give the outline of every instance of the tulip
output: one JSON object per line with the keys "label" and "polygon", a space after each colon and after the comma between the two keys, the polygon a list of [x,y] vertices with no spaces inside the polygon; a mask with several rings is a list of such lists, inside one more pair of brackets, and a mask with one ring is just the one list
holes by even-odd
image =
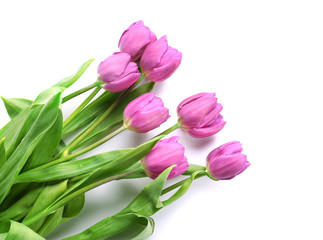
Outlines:
{"label": "tulip", "polygon": [[138,71],[137,63],[131,62],[131,56],[127,53],[123,53],[117,52],[119,53],[115,53],[103,61],[101,63],[98,68],[98,75],[101,81],[105,82],[104,87],[105,89],[111,92],[119,92],[129,87],[133,84],[139,79],[141,74]]}
{"label": "tulip", "polygon": [[182,58],[182,54],[177,50],[173,48],[168,46],[167,40],[166,36],[164,36],[158,40],[154,41],[148,45],[143,54],[140,61],[140,66],[145,77],[154,82],[159,82],[164,80],[171,76],[179,66]]}
{"label": "tulip", "polygon": [[222,120],[224,119],[220,113],[222,109],[222,105],[218,103],[214,93],[201,93],[192,96],[182,101],[178,106],[177,111],[179,119],[178,121],[182,129],[186,131],[191,135],[198,138],[207,137],[215,134],[221,130],[224,126],[226,122]]}
{"label": "tulip", "polygon": [[242,146],[240,142],[236,141],[232,141],[221,146],[211,151],[207,157],[207,171],[213,178],[221,180],[228,180],[233,178],[244,171],[251,164],[246,160],[246,155],[242,154]]}
{"label": "tulip", "polygon": [[118,45],[121,51],[121,52],[125,52],[130,54],[133,61],[135,61],[139,60],[143,52],[148,45],[149,44],[156,39],[156,35],[147,27],[144,25],[143,21],[138,21],[134,23],[128,28],[128,29],[124,31],[119,41]]}
{"label": "tulip", "polygon": [[146,155],[141,161],[143,167],[145,172],[150,178],[154,179],[158,177],[164,170],[173,165],[176,165],[171,171],[167,179],[171,179],[184,173],[189,167],[186,156],[184,154],[184,147],[178,141],[179,137],[175,136],[177,137],[173,137],[163,140],[159,141],[151,151],[151,152]]}
{"label": "tulip", "polygon": [[169,110],[165,107],[163,102],[161,98],[157,97],[152,93],[146,93],[130,102],[125,109],[123,116],[124,122],[128,129],[137,132],[142,133],[147,132],[159,126],[166,121],[169,117]]}

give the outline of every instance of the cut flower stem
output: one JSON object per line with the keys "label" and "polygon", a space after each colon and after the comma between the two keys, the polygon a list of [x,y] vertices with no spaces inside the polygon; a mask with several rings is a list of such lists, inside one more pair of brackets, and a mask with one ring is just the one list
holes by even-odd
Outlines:
{"label": "cut flower stem", "polygon": [[96,82],[90,85],[76,91],[63,98],[62,103],[64,103],[75,97],[80,95],[96,87],[99,87],[101,82],[97,81]]}
{"label": "cut flower stem", "polygon": [[100,91],[101,87],[97,86],[99,87],[96,87],[92,93],[86,98],[76,110],[65,120],[63,124],[63,128],[70,122],[71,122],[76,115],[83,110],[86,105],[94,98],[99,91]]}
{"label": "cut flower stem", "polygon": [[144,77],[144,75],[141,75],[141,76],[137,82],[135,83],[121,94],[120,96],[107,110],[84,131],[73,139],[70,144],[63,149],[58,156],[64,152],[67,151],[67,152],[75,146],[84,140],[105,118],[107,118],[110,114],[121,101],[137,86]]}

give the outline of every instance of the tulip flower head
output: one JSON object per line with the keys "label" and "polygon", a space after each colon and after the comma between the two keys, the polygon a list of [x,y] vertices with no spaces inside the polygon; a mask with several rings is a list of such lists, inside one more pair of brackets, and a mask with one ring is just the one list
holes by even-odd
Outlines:
{"label": "tulip flower head", "polygon": [[163,102],[161,98],[157,97],[152,93],[146,93],[130,102],[125,109],[123,115],[124,123],[127,127],[130,130],[141,133],[147,132],[159,126],[166,121],[169,117],[169,110],[165,107]]}
{"label": "tulip flower head", "polygon": [[221,146],[213,150],[207,157],[207,171],[213,178],[221,180],[228,180],[233,178],[244,171],[244,170],[250,166],[250,163],[246,160],[246,155],[242,154],[242,146],[240,142],[236,141],[232,141]]}
{"label": "tulip flower head", "polygon": [[131,62],[131,56],[127,53],[123,53],[117,52],[119,53],[115,53],[103,61],[101,63],[98,68],[98,75],[101,81],[105,83],[104,86],[105,89],[111,92],[119,92],[129,87],[133,84],[139,79],[141,74],[138,71],[137,63]]}
{"label": "tulip flower head", "polygon": [[157,178],[164,170],[173,165],[176,165],[171,171],[167,179],[171,179],[184,173],[189,167],[186,156],[184,154],[185,149],[178,141],[179,137],[175,136],[177,137],[173,137],[159,141],[151,151],[151,152],[142,159],[141,162],[147,176],[153,179]]}
{"label": "tulip flower head", "polygon": [[128,29],[124,31],[119,41],[118,47],[119,46],[121,52],[125,52],[130,54],[133,61],[135,61],[139,60],[142,55],[143,52],[148,45],[149,44],[156,39],[156,36],[149,28],[144,25],[143,21],[138,21],[134,23],[128,28]]}
{"label": "tulip flower head", "polygon": [[140,66],[146,78],[154,82],[158,82],[166,80],[169,77],[174,73],[181,63],[182,55],[179,51],[173,48],[168,46],[168,44],[166,36],[163,37],[150,43],[145,50],[141,58],[140,62]]}
{"label": "tulip flower head", "polygon": [[226,122],[222,120],[224,119],[220,113],[222,109],[222,105],[218,103],[214,93],[199,93],[188,98],[182,101],[178,106],[177,111],[179,119],[179,123],[182,129],[186,131],[194,137],[201,138],[210,136],[215,134],[221,130],[224,126]]}

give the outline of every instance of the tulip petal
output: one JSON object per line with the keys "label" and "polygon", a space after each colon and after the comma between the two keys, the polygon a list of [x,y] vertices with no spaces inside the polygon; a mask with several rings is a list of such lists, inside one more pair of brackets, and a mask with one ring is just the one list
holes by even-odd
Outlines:
{"label": "tulip petal", "polygon": [[198,128],[189,128],[185,130],[191,135],[198,138],[208,137],[213,135],[217,133],[221,130],[222,130],[226,123],[227,122],[220,120],[222,121],[218,122],[215,124],[208,127]]}
{"label": "tulip petal", "polygon": [[113,81],[121,76],[124,72],[130,61],[131,57],[128,53],[115,53],[100,63],[99,67],[98,68],[98,74],[101,81],[105,82],[109,82]]}
{"label": "tulip petal", "polygon": [[205,115],[206,115],[216,107],[217,103],[217,99],[213,97],[211,98],[200,98],[183,106],[178,113],[179,118],[181,119],[181,124],[185,127],[190,127],[195,128],[193,127],[201,128],[200,123],[203,119]]}
{"label": "tulip petal", "polygon": [[155,67],[159,64],[163,56],[166,52],[168,48],[168,45],[166,36],[163,36],[163,37],[150,43],[146,48],[142,55],[140,62],[140,66],[142,69],[144,73],[149,72]]}
{"label": "tulip petal", "polygon": [[143,108],[147,105],[155,98],[155,94],[153,93],[146,93],[135,99],[128,104],[124,111],[124,117],[129,118],[127,119],[132,118],[132,116]]}
{"label": "tulip petal", "polygon": [[119,41],[118,46],[122,52],[126,52],[130,54],[133,61],[137,61],[141,56],[144,50],[148,45],[150,43],[155,40],[156,40],[156,35],[152,32],[151,32],[149,28],[144,25],[143,21],[137,21],[128,28],[122,35]]}
{"label": "tulip petal", "polygon": [[141,74],[139,73],[131,73],[126,76],[119,79],[121,80],[118,80],[106,83],[104,86],[105,89],[111,92],[119,92],[129,87],[133,84],[139,79]]}
{"label": "tulip petal", "polygon": [[146,73],[146,77],[150,80],[154,82],[158,82],[166,80],[168,78],[176,71],[180,64],[181,63],[182,55],[179,51],[178,54],[171,59],[166,63],[160,67],[155,68],[147,74]]}
{"label": "tulip petal", "polygon": [[215,97],[215,93],[199,93],[185,99],[179,104],[177,108],[177,112],[180,112],[181,108],[186,105],[198,99],[203,98],[210,98]]}

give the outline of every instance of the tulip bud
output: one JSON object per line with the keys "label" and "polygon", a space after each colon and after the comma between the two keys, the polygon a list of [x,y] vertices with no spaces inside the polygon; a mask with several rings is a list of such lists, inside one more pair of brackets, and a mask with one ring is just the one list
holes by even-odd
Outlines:
{"label": "tulip bud", "polygon": [[178,106],[177,111],[181,128],[188,132],[188,133],[194,137],[201,138],[210,136],[215,134],[221,130],[224,126],[226,122],[222,120],[224,118],[220,114],[222,109],[222,105],[218,103],[214,93],[201,93],[192,96],[182,101]]}
{"label": "tulip bud", "polygon": [[131,56],[127,53],[122,53],[118,52],[120,53],[115,53],[103,61],[101,63],[98,68],[98,75],[101,81],[105,82],[104,87],[105,89],[111,92],[119,92],[129,87],[133,84],[139,79],[141,74],[138,71],[137,63],[131,62]]}
{"label": "tulip bud", "polygon": [[164,170],[173,165],[176,165],[171,171],[167,179],[171,179],[184,173],[189,167],[186,156],[184,156],[184,147],[178,141],[179,137],[175,136],[177,137],[172,137],[158,142],[148,155],[145,156],[141,161],[143,167],[145,172],[150,178],[154,179],[158,177]]}
{"label": "tulip bud", "polygon": [[159,82],[164,80],[171,76],[179,66],[182,58],[182,54],[177,50],[173,48],[168,46],[168,44],[166,36],[164,36],[158,40],[154,41],[148,45],[143,54],[140,61],[140,66],[146,78],[154,82]]}
{"label": "tulip bud", "polygon": [[169,117],[169,110],[165,107],[163,102],[161,98],[157,97],[152,93],[146,93],[130,102],[125,109],[123,116],[124,122],[128,129],[137,132],[142,133],[147,132],[159,126],[166,121]]}
{"label": "tulip bud", "polygon": [[156,35],[147,27],[144,25],[143,21],[138,21],[134,23],[128,28],[128,29],[124,31],[119,41],[118,45],[121,51],[125,52],[130,54],[133,61],[135,61],[139,60],[143,52],[148,45],[150,43],[156,39]]}
{"label": "tulip bud", "polygon": [[236,141],[232,141],[221,146],[213,150],[207,157],[207,171],[213,178],[221,180],[228,180],[233,178],[244,171],[251,164],[246,160],[246,155],[242,154],[242,146],[240,142]]}

